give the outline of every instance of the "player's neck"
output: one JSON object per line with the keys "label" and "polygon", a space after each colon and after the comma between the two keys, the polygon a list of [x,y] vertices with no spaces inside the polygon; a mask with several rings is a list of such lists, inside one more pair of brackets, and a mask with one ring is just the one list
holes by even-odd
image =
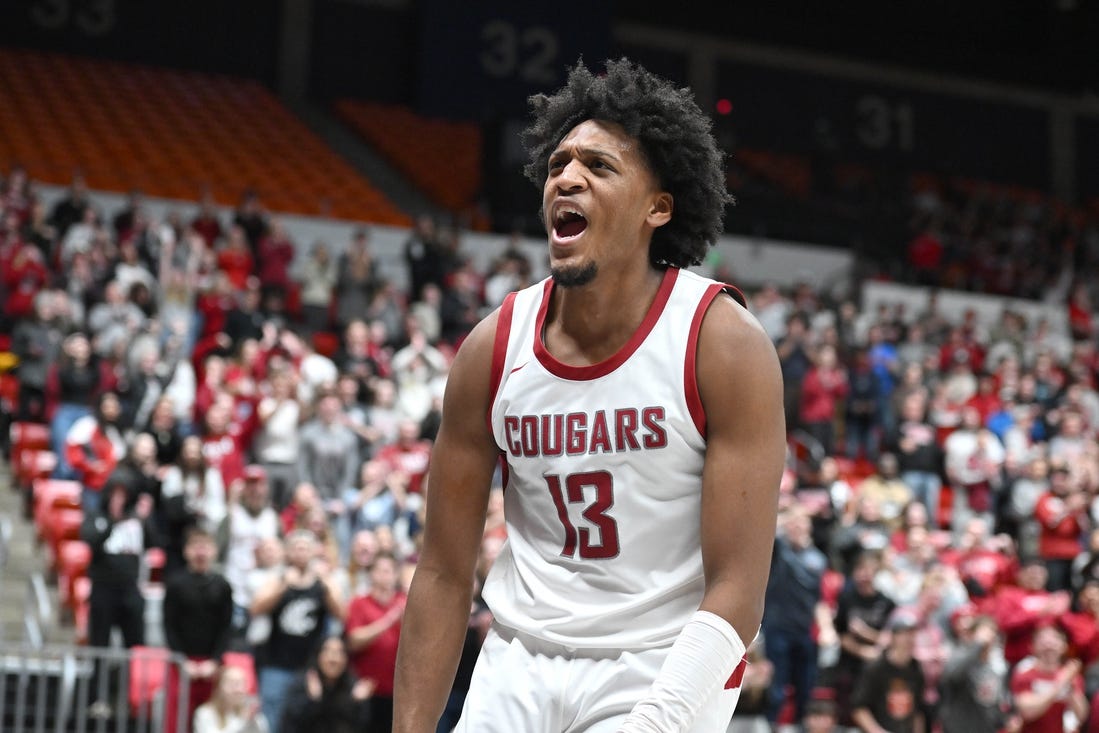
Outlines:
{"label": "player's neck", "polygon": [[578,365],[595,364],[610,357],[626,344],[643,322],[649,311],[663,280],[664,272],[647,267],[641,272],[601,272],[591,284],[578,287],[555,286],[543,336],[547,348],[554,357],[567,364]]}

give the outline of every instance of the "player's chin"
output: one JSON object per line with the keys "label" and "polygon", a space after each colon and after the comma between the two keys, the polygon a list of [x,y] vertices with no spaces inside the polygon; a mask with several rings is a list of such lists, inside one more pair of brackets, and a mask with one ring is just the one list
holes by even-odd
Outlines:
{"label": "player's chin", "polygon": [[555,266],[551,266],[550,273],[556,285],[567,288],[584,286],[592,282],[596,277],[598,270],[596,263],[590,261],[576,264],[566,264]]}

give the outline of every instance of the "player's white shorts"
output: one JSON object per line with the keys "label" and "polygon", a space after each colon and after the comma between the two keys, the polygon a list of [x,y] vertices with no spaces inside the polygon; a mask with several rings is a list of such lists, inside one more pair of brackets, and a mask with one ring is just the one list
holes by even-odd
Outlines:
{"label": "player's white shorts", "polygon": [[[568,650],[538,639],[493,626],[487,636],[477,661],[461,718],[454,733],[613,733],[638,700],[647,692],[661,667],[670,647],[631,652],[612,650]],[[704,706],[689,733],[725,733],[739,696],[739,688],[717,691]]]}

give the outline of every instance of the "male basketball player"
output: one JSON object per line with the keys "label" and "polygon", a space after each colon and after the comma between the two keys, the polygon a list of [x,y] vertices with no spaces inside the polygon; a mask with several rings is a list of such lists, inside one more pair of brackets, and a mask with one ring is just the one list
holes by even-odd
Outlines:
{"label": "male basketball player", "polygon": [[531,97],[534,120],[524,137],[532,156],[526,174],[542,188],[552,278],[512,295],[474,330],[459,350],[449,378],[429,482],[425,546],[412,584],[397,663],[395,732],[432,733],[446,702],[469,618],[473,576],[495,464],[505,459],[507,540],[482,590],[496,621],[484,643],[457,730],[463,733],[659,733],[724,731],[735,705],[744,650],[759,630],[775,528],[777,493],[786,448],[780,370],[772,343],[732,290],[681,268],[698,263],[718,235],[727,198],[720,152],[692,96],[623,59],[597,77],[579,63],[558,93]]}

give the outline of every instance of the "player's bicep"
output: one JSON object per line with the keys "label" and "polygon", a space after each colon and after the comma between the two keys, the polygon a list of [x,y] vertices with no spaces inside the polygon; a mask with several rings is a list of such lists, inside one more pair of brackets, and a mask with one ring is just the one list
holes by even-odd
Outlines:
{"label": "player's bicep", "polygon": [[476,327],[462,344],[449,372],[444,397],[441,425],[433,448],[427,484],[427,512],[424,549],[419,566],[445,566],[457,570],[472,569],[483,531],[490,486],[499,452],[488,427],[487,416],[491,401],[490,388],[492,350],[495,334],[496,318],[491,316]]}
{"label": "player's bicep", "polygon": [[786,435],[783,410],[781,370],[773,344],[749,313],[725,298],[716,299],[702,324],[697,359],[697,377],[707,422],[707,455],[704,469],[701,532],[707,591],[702,608],[724,616],[748,642],[759,625],[775,536],[778,490],[786,455]]}

